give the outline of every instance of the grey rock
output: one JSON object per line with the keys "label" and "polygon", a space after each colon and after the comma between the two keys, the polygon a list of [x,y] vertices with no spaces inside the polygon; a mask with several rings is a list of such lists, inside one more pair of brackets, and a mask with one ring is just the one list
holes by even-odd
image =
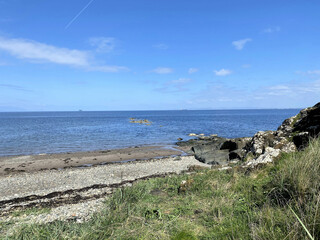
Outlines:
{"label": "grey rock", "polygon": [[274,158],[278,157],[281,151],[279,149],[275,149],[270,147],[266,147],[265,152],[257,158],[247,162],[245,166],[248,167],[254,167],[258,165],[259,164],[265,164],[273,161]]}
{"label": "grey rock", "polygon": [[200,137],[197,139],[193,139],[183,143],[178,143],[178,145],[190,146],[191,150],[194,155],[196,159],[204,163],[215,165],[221,165],[226,164],[230,161],[235,159],[239,160],[243,158],[246,152],[244,148],[249,142],[252,138],[244,138],[228,139],[220,137],[214,136],[208,136],[206,137]]}

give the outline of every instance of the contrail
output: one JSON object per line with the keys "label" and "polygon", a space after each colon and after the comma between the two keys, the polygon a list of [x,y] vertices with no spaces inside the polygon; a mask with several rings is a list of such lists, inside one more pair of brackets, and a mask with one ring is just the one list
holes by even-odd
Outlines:
{"label": "contrail", "polygon": [[92,0],[77,14],[65,27],[66,30],[80,15],[84,12],[82,11],[85,11],[87,9],[94,0]]}

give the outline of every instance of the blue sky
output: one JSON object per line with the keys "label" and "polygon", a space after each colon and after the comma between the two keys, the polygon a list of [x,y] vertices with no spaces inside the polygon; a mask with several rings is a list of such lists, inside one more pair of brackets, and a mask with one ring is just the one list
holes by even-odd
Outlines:
{"label": "blue sky", "polygon": [[320,1],[310,0],[306,1],[284,0],[252,1],[232,0],[219,1],[211,0],[116,0],[69,0],[65,1],[21,0],[0,0],[0,111],[107,110],[154,110],[177,109],[228,109],[251,108],[299,108],[313,105],[320,100]]}

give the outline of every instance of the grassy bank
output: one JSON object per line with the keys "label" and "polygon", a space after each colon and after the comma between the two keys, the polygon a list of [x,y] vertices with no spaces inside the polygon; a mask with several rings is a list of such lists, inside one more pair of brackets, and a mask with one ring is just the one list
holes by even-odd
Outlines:
{"label": "grassy bank", "polygon": [[[133,187],[120,189],[106,201],[104,211],[94,216],[91,221],[84,223],[72,223],[56,222],[44,225],[29,225],[17,227],[11,236],[2,235],[2,239],[148,239],[309,239],[320,239],[320,139],[311,142],[310,146],[303,152],[282,155],[275,163],[252,170],[246,170],[239,167],[228,171],[203,170],[191,175],[184,175],[153,179],[136,183]],[[3,223],[0,227],[6,228]]]}

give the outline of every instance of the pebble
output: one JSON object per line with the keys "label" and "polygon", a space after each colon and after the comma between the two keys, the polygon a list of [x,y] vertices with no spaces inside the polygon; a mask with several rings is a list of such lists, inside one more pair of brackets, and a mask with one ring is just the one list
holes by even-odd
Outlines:
{"label": "pebble", "polygon": [[[22,198],[35,195],[35,197],[24,202],[18,203],[22,206],[31,202],[36,203],[54,201],[54,198],[46,197],[39,199],[39,196],[45,196],[51,193],[61,192],[58,198],[70,199],[78,194],[82,198],[89,198],[89,200],[72,204],[65,204],[61,206],[51,208],[50,213],[45,213],[37,215],[24,215],[17,217],[10,217],[6,216],[0,217],[0,221],[8,221],[13,220],[16,224],[29,223],[48,223],[56,220],[67,221],[74,221],[79,223],[89,220],[93,213],[99,211],[103,206],[106,194],[110,194],[113,190],[109,187],[104,187],[113,184],[119,184],[125,181],[133,181],[137,179],[172,173],[180,173],[187,170],[191,165],[197,165],[210,168],[211,167],[198,161],[192,156],[179,156],[166,158],[132,162],[98,166],[86,168],[72,168],[61,170],[48,170],[31,173],[26,173],[16,174],[10,177],[0,177],[0,201],[9,201],[18,198]],[[13,201],[5,206],[0,206],[0,212],[11,208],[15,203]],[[100,196],[104,196],[97,199],[92,199],[93,196]],[[132,184],[127,182],[126,187]],[[69,191],[74,189],[75,193]],[[103,187],[93,187],[101,185]]]}

